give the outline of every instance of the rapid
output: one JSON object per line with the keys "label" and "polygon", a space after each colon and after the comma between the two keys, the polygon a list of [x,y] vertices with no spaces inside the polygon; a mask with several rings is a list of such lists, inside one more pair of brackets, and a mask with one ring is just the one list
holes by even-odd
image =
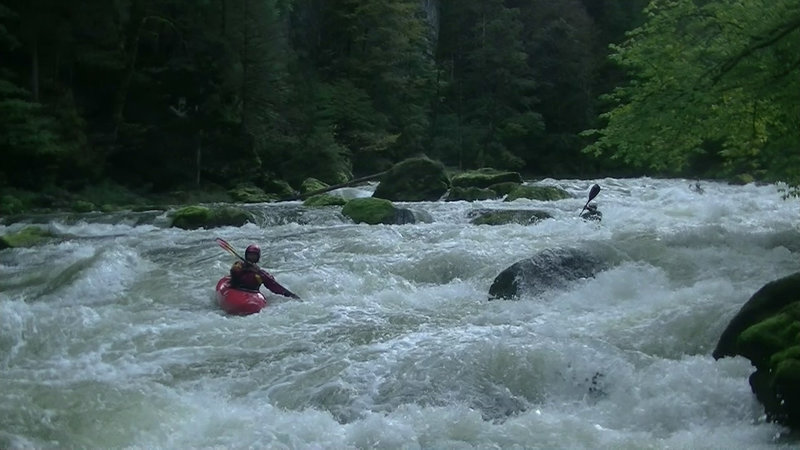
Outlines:
{"label": "rapid", "polygon": [[[404,225],[359,225],[341,216],[339,207],[306,208],[299,202],[247,205],[259,218],[257,225],[188,231],[167,227],[167,215],[157,212],[46,216],[0,227],[0,235],[34,222],[59,236],[45,246],[0,250],[0,448],[382,448],[759,449],[796,448],[800,443],[778,425],[768,423],[749,386],[750,362],[738,357],[715,361],[710,355],[728,321],[757,289],[770,281],[800,270],[800,210],[797,199],[783,200],[777,185],[701,183],[703,193],[691,189],[693,179],[605,179],[589,180],[538,180],[535,184],[562,186],[575,198],[550,202],[529,201],[431,202],[397,204],[431,214],[433,222]],[[489,286],[501,270],[542,250],[566,247],[599,248],[615,260],[610,268],[560,289],[515,300],[487,301]],[[225,316],[214,303],[214,285],[235,260],[213,242],[221,236],[241,252],[250,242],[262,245],[262,266],[304,299],[303,303],[270,295],[271,305],[261,313],[244,317]],[[555,216],[533,225],[471,226],[468,213],[480,208],[541,209]],[[595,200],[604,217],[598,224],[577,217],[594,182],[603,189]],[[372,185],[335,192],[348,198],[371,195]]]}

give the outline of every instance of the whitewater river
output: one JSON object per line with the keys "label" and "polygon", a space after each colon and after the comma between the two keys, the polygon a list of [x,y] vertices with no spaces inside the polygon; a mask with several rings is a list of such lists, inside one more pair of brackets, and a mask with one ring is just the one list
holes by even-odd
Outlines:
{"label": "whitewater river", "polygon": [[[800,270],[800,208],[797,200],[783,201],[776,186],[732,186],[703,181],[704,194],[689,189],[690,180],[631,179],[545,180],[536,184],[560,185],[576,197],[554,202],[514,201],[400,203],[432,215],[432,223],[385,226],[355,225],[340,215],[339,208],[306,209],[299,202],[247,206],[258,214],[259,224],[195,231],[166,228],[166,217],[159,212],[34,218],[61,238],[37,248],[0,250],[0,448],[376,448],[765,449],[798,447],[781,426],[768,423],[748,384],[751,365],[741,357],[714,361],[710,354],[729,320],[755,291],[769,281]],[[611,268],[562,288],[514,301],[486,301],[493,278],[511,264],[548,248],[595,248],[614,258]],[[245,317],[227,317],[214,305],[213,287],[234,260],[213,242],[218,235],[241,251],[252,241],[263,246],[262,264],[305,302],[277,298],[263,313]],[[468,212],[480,208],[544,209],[555,217],[534,225],[470,226]],[[596,200],[604,219],[599,224],[577,218],[593,183],[603,188]],[[370,196],[370,187],[338,191],[345,197]],[[18,229],[22,224],[0,225],[0,234]]]}

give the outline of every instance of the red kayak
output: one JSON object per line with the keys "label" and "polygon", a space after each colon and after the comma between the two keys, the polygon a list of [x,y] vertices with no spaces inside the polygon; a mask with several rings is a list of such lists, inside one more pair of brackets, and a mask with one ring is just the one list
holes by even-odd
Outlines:
{"label": "red kayak", "polygon": [[219,280],[216,286],[216,294],[217,300],[221,308],[229,314],[242,315],[246,315],[260,312],[268,304],[262,292],[246,290],[232,288],[229,283],[230,281],[230,276],[225,276]]}

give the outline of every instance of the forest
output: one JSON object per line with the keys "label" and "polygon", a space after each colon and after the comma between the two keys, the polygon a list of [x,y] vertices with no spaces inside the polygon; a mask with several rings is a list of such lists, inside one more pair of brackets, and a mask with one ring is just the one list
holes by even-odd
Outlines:
{"label": "forest", "polygon": [[260,187],[281,179],[295,187],[310,176],[331,184],[382,171],[408,157],[423,154],[455,170],[489,167],[518,171],[532,177],[663,176],[800,183],[800,2],[793,0],[233,0],[0,0],[0,193],[7,202],[25,192],[80,192],[95,186],[122,186],[142,193],[229,188],[246,182]]}

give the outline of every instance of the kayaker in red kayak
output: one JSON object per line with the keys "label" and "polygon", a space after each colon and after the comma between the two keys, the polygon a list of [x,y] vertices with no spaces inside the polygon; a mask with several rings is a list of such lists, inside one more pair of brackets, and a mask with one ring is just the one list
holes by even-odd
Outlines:
{"label": "kayaker in red kayak", "polygon": [[246,248],[244,261],[239,261],[235,262],[230,270],[231,279],[229,284],[236,289],[243,289],[257,291],[262,284],[268,289],[274,293],[300,300],[300,297],[290,291],[278,283],[271,274],[260,268],[256,263],[259,261],[261,252],[259,246],[252,244]]}

